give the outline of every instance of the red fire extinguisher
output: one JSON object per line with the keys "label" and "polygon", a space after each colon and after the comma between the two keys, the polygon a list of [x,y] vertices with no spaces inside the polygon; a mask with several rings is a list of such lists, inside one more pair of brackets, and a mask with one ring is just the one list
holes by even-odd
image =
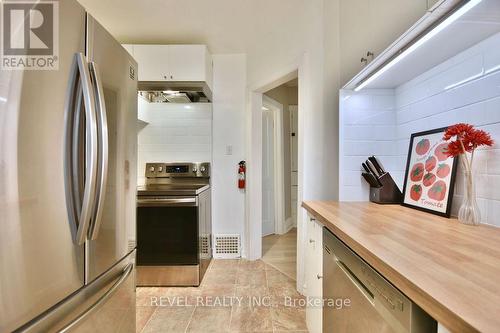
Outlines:
{"label": "red fire extinguisher", "polygon": [[245,187],[246,169],[246,165],[245,161],[241,161],[239,162],[238,175],[238,188],[240,189],[244,189]]}

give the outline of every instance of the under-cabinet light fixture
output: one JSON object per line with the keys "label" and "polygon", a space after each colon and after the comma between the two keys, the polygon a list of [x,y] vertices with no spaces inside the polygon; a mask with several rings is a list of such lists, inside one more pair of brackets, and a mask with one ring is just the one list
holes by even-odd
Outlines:
{"label": "under-cabinet light fixture", "polygon": [[450,15],[428,31],[428,32],[413,42],[400,53],[395,56],[384,65],[354,88],[354,91],[359,91],[378,78],[384,73],[425,43],[431,39],[474,7],[479,4],[483,0],[470,0],[456,10]]}

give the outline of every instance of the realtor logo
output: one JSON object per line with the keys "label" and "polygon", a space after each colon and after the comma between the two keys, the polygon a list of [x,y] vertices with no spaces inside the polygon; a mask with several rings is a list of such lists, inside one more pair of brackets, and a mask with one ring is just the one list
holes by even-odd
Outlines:
{"label": "realtor logo", "polygon": [[3,0],[1,3],[1,61],[0,68],[4,70],[58,70],[59,35],[58,18],[58,1],[27,1]]}

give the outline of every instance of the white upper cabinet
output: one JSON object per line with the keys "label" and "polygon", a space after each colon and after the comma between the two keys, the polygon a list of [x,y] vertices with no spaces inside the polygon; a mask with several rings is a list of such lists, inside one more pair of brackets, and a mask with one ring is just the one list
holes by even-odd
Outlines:
{"label": "white upper cabinet", "polygon": [[[418,21],[426,13],[428,5],[427,0],[341,0],[340,5],[340,49],[341,55],[340,59],[342,71],[342,86],[360,71],[365,65],[376,57],[401,35]],[[363,57],[366,61],[362,62]]]}
{"label": "white upper cabinet", "polygon": [[169,80],[169,73],[170,71],[168,46],[162,45],[133,45],[133,56],[138,63],[138,77],[139,81],[160,81]]}
{"label": "white upper cabinet", "polygon": [[211,89],[212,87],[212,58],[205,45],[161,45],[139,44],[125,44],[124,46],[133,56],[139,64],[139,81],[205,81]]}

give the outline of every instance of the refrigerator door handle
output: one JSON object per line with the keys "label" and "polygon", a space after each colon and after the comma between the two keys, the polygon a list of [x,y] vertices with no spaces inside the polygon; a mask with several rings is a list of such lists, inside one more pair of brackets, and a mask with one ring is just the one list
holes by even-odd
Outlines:
{"label": "refrigerator door handle", "polygon": [[135,264],[131,263],[127,265],[117,281],[94,303],[88,308],[80,314],[73,320],[60,330],[59,333],[70,332],[73,328],[83,321],[91,314],[107,301],[126,280],[129,276],[133,270]]}
{"label": "refrigerator door handle", "polygon": [[[95,99],[88,64],[83,53],[76,53],[73,61],[65,109],[65,137],[66,143],[64,156],[65,162],[65,186],[69,219],[74,243],[80,245],[85,242],[92,214],[93,200],[95,196],[97,169],[97,126],[95,104]],[[82,168],[78,166],[83,146],[86,150],[85,155],[86,162],[84,179],[82,173]],[[80,135],[80,128],[84,119],[85,121],[85,135]],[[84,183],[83,188],[83,198],[80,197],[80,188],[79,183],[82,178]],[[81,102],[82,98],[85,111],[85,118],[81,116]]]}
{"label": "refrigerator door handle", "polygon": [[109,143],[107,118],[104,94],[102,83],[97,64],[94,62],[90,62],[90,68],[93,81],[93,87],[96,94],[96,107],[98,111],[97,122],[98,122],[99,154],[99,161],[98,180],[96,192],[96,202],[93,214],[93,224],[90,228],[89,238],[94,241],[98,236],[101,224],[103,207],[106,191],[107,180],[109,160]]}

